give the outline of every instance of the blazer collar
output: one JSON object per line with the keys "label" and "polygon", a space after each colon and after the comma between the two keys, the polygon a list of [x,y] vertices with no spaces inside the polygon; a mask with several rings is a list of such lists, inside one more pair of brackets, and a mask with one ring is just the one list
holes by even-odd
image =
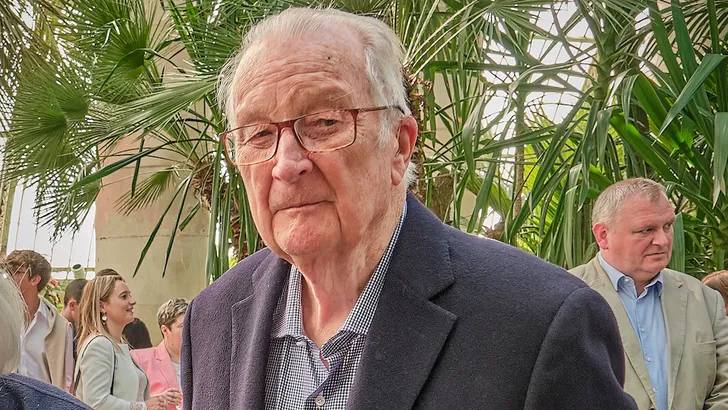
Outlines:
{"label": "blazer collar", "polygon": [[160,370],[160,372],[169,386],[179,388],[179,384],[173,367],[171,358],[167,351],[165,342],[163,339],[154,350],[154,355],[155,361]]}
{"label": "blazer collar", "polygon": [[411,194],[407,195],[408,214],[393,253],[376,313],[374,317],[347,405],[348,409],[369,408],[385,408],[408,409],[412,407],[443,347],[456,320],[454,314],[436,305],[431,300],[452,284],[454,279],[450,264],[450,253],[445,226]]}
{"label": "blazer collar", "polygon": [[589,286],[601,294],[611,307],[619,325],[619,329],[623,347],[629,363],[632,367],[637,375],[655,408],[657,407],[656,401],[651,382],[638,337],[635,333],[623,304],[608,275],[600,264],[597,256],[588,263],[582,280]]}
{"label": "blazer collar", "polygon": [[[351,408],[382,407],[403,409],[411,408],[427,378],[456,320],[456,316],[429,301],[455,282],[450,265],[450,253],[445,226],[409,192],[407,198],[407,215],[393,252],[375,315],[371,324],[347,407]],[[270,253],[248,278],[250,282],[240,300],[232,306],[232,322],[230,384],[230,408],[263,409],[265,400],[265,379],[273,315],[291,265]]]}
{"label": "blazer collar", "polygon": [[231,335],[231,361],[229,386],[230,398],[230,408],[252,410],[265,408],[265,381],[273,314],[290,268],[290,264],[266,250],[269,254],[246,279],[250,283],[242,288],[247,292],[241,296],[241,300],[231,307],[232,330]]}
{"label": "blazer collar", "polygon": [[688,291],[684,284],[682,279],[672,271],[663,269],[665,284],[661,299],[661,303],[665,320],[668,343],[669,360],[668,365],[668,408],[671,408],[675,394],[677,375],[686,339]]}
{"label": "blazer collar", "polygon": [[[661,300],[668,342],[668,408],[671,407],[675,396],[677,375],[685,343],[687,322],[687,311],[688,291],[679,275],[669,269],[662,269],[663,286]],[[583,280],[591,287],[599,292],[607,300],[620,324],[620,332],[626,356],[634,369],[653,403],[656,406],[648,371],[646,367],[639,342],[619,297],[607,275],[595,257],[588,263]]]}

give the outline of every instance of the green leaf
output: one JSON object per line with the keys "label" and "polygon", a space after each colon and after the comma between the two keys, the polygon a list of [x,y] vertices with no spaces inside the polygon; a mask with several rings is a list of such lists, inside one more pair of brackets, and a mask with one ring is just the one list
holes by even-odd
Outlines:
{"label": "green leaf", "polygon": [[683,221],[683,214],[679,212],[673,225],[673,234],[674,236],[671,260],[669,265],[670,269],[676,270],[682,272],[686,272],[686,245]]}
{"label": "green leaf", "polygon": [[582,172],[582,165],[577,165],[570,170],[566,186],[566,191],[564,207],[565,211],[564,220],[563,239],[567,266],[571,267],[578,266],[575,262],[574,247],[573,245],[575,228],[574,226],[577,218],[576,211],[577,208],[576,193],[579,188],[578,185],[579,177]]}
{"label": "green leaf", "polygon": [[474,136],[480,135],[481,126],[485,106],[484,99],[480,98],[478,101],[475,109],[471,113],[462,131],[462,141],[463,151],[466,161],[469,176],[475,176],[475,165],[473,152]]}
{"label": "green leaf", "polygon": [[135,277],[139,270],[164,220],[167,214],[171,208],[175,200],[185,186],[185,184],[180,184],[173,195],[162,214],[161,214],[146,243],[141,253],[135,269],[133,273],[133,277]]}
{"label": "green leaf", "polygon": [[713,207],[717,204],[721,192],[728,197],[728,192],[726,189],[726,167],[728,163],[728,112],[720,112],[716,114],[715,121],[713,164],[714,177],[713,192]]}
{"label": "green leaf", "polygon": [[668,113],[658,133],[662,134],[675,118],[685,107],[691,100],[697,92],[701,92],[701,87],[705,81],[712,73],[728,56],[723,55],[707,54],[693,76],[691,76],[688,82],[681,92],[674,104]]}

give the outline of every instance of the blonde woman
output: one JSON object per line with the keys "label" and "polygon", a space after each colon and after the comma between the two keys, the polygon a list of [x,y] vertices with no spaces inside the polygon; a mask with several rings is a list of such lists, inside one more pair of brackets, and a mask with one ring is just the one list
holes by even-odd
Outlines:
{"label": "blonde woman", "polygon": [[722,295],[725,305],[727,312],[728,310],[728,270],[720,270],[707,275],[702,279],[703,283],[711,288],[716,290]]}
{"label": "blonde woman", "polygon": [[7,410],[38,409],[69,410],[88,410],[88,407],[69,394],[51,385],[32,378],[14,374],[20,366],[21,350],[21,335],[26,324],[24,319],[26,312],[25,304],[17,286],[10,277],[12,273],[4,272],[0,266],[0,330],[0,383],[0,409]]}
{"label": "blonde woman", "polygon": [[123,328],[134,319],[133,310],[136,303],[122,277],[118,275],[99,276],[87,283],[82,296],[80,306],[81,310],[78,337],[78,357],[74,377],[75,394],[82,401],[97,410],[164,410],[169,404],[176,405],[182,402],[181,392],[177,389],[169,389],[159,395],[149,397],[150,386],[147,376],[133,361],[126,343],[122,335]]}

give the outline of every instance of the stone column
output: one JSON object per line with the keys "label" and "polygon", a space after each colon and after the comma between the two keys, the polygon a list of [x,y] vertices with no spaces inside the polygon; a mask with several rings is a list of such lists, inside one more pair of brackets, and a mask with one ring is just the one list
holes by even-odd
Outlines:
{"label": "stone column", "polygon": [[[206,264],[206,251],[209,226],[209,214],[204,208],[199,210],[193,219],[182,232],[177,232],[164,279],[162,275],[166,251],[181,199],[181,193],[168,213],[154,240],[136,277],[132,275],[149,236],[173,195],[177,179],[170,189],[149,207],[135,212],[128,216],[118,213],[116,201],[130,190],[134,167],[129,166],[104,179],[102,189],[96,202],[95,228],[96,232],[96,269],[112,268],[118,271],[128,283],[133,296],[137,301],[134,315],[144,321],[148,328],[154,344],[162,340],[156,320],[157,309],[164,302],[172,298],[181,297],[191,300],[207,285]],[[172,25],[170,17],[157,0],[147,0],[147,15],[153,15],[157,25]],[[153,172],[167,168],[173,161],[162,159],[144,159],[139,174],[139,181]],[[131,135],[119,146],[114,151],[135,153],[139,143]],[[189,69],[188,54],[184,50],[172,58],[176,65]],[[185,203],[182,219],[198,201],[193,195],[191,190]],[[158,69],[170,72],[176,71],[169,63],[159,60]],[[148,140],[145,146],[150,147],[156,145],[156,141]],[[166,155],[158,151],[157,155]],[[121,159],[117,155],[114,160]]]}
{"label": "stone column", "polygon": [[[191,299],[206,286],[205,265],[209,218],[209,213],[201,209],[182,232],[177,232],[167,268],[166,275],[162,277],[166,251],[182,195],[176,199],[146,256],[136,277],[132,276],[142,251],[151,233],[174,193],[174,185],[151,206],[126,215],[118,213],[117,200],[130,190],[133,171],[131,165],[103,179],[103,186],[96,202],[95,226],[96,232],[96,269],[113,268],[125,278],[136,301],[135,316],[145,322],[156,345],[161,339],[156,320],[156,313],[159,306],[170,298],[181,297]],[[155,159],[142,162],[139,180],[153,172],[158,171],[169,165],[169,161]],[[191,193],[184,204],[183,219],[198,200]],[[116,151],[136,145],[131,135]]]}

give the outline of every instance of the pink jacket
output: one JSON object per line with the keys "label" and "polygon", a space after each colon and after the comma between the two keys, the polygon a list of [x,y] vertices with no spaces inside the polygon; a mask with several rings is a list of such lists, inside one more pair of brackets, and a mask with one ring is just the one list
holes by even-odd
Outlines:
{"label": "pink jacket", "polygon": [[[173,367],[171,359],[166,349],[164,340],[156,347],[131,350],[131,354],[134,360],[137,364],[146,374],[149,380],[151,389],[151,396],[157,395],[162,393],[169,388],[179,388],[179,384]],[[176,406],[170,405],[167,410],[176,410]]]}

